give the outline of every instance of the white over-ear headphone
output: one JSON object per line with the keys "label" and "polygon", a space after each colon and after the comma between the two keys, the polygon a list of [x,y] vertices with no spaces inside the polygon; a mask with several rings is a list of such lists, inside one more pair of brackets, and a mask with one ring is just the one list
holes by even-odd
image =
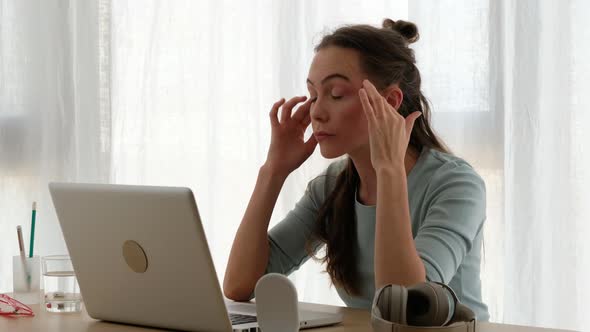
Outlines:
{"label": "white over-ear headphone", "polygon": [[431,332],[435,331],[454,332],[476,332],[476,326],[475,313],[470,309],[459,302],[453,290],[445,284],[433,282],[423,282],[407,288],[399,285],[387,285],[377,290],[372,304],[371,319],[373,331],[378,332]]}

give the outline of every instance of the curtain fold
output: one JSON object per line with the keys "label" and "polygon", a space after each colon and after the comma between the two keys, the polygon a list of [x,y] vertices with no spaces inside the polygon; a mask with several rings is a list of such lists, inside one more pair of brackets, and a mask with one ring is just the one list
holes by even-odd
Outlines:
{"label": "curtain fold", "polygon": [[[11,291],[10,256],[18,254],[14,227],[20,223],[28,235],[31,201],[39,201],[38,254],[64,253],[65,247],[47,190],[49,180],[188,186],[194,191],[220,281],[223,275],[232,241],[251,194],[259,168],[264,161],[270,138],[268,111],[277,99],[307,94],[305,83],[314,48],[324,34],[342,24],[365,23],[379,25],[383,18],[407,19],[417,24],[421,38],[413,47],[422,76],[423,91],[432,104],[434,127],[453,152],[470,162],[486,181],[488,203],[482,266],[483,297],[495,322],[584,330],[590,329],[590,319],[584,311],[590,288],[583,285],[590,276],[590,225],[589,100],[585,97],[590,87],[590,28],[587,24],[590,2],[580,0],[383,1],[220,1],[20,1],[0,0],[0,283],[0,291]],[[291,276],[303,301],[343,305],[320,264],[310,261]],[[282,219],[303,193],[308,181],[330,163],[317,152],[287,179],[273,213],[271,227]]]}

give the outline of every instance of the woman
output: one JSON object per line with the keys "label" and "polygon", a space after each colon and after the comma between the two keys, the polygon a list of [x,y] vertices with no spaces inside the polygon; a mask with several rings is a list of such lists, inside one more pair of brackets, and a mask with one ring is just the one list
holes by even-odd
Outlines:
{"label": "woman", "polygon": [[[343,301],[350,307],[370,308],[375,289],[387,284],[411,285],[425,281],[443,282],[453,288],[462,302],[474,310],[479,321],[487,321],[489,317],[486,305],[481,300],[480,255],[485,215],[485,183],[468,163],[450,153],[432,131],[429,120],[430,112],[428,102],[421,92],[421,80],[413,52],[407,45],[418,40],[418,29],[413,23],[386,19],[382,28],[360,25],[343,27],[324,37],[318,46],[306,80],[311,98],[297,97],[275,103],[270,113],[272,136],[267,158],[260,170],[254,191],[234,241],[224,279],[224,293],[228,298],[239,301],[250,299],[257,281],[264,273],[275,272],[288,274],[297,269],[325,244],[327,270]],[[349,157],[332,163],[320,176],[310,181],[303,197],[281,222],[267,233],[268,225],[275,203],[285,179],[311,155],[318,143],[324,158]],[[311,123],[314,134],[306,142],[303,138],[304,131]],[[303,104],[292,115],[292,110],[299,102]],[[277,114],[282,106],[280,121]]]}

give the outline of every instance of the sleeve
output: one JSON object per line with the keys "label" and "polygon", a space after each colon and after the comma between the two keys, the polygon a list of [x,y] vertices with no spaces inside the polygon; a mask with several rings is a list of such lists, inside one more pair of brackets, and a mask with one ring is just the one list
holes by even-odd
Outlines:
{"label": "sleeve", "polygon": [[[313,225],[317,221],[319,209],[321,205],[319,195],[324,191],[324,181],[321,179],[325,176],[321,176],[309,182],[304,194],[291,211],[287,214],[285,218],[272,228],[268,233],[268,239],[270,247],[268,263],[264,274],[273,273],[279,273],[287,275],[298,269],[302,265],[310,258],[305,249],[307,240],[311,234]],[[315,247],[316,253],[320,246],[319,242]],[[251,300],[255,295],[253,291],[249,298]]]}
{"label": "sleeve", "polygon": [[486,216],[486,194],[485,183],[477,173],[468,165],[454,165],[450,167],[444,167],[435,173],[431,181],[431,186],[428,209],[425,218],[418,231],[415,240],[416,249],[425,266],[427,280],[440,282],[448,284],[455,274],[465,257],[471,251],[475,239],[482,229]]}
{"label": "sleeve", "polygon": [[316,179],[309,183],[303,196],[281,222],[274,226],[268,233],[268,237],[270,248],[269,259],[265,273],[279,273],[288,275],[297,269],[310,258],[305,249],[306,243],[311,235],[314,225],[317,221],[320,206],[317,202],[316,187],[323,187]]}

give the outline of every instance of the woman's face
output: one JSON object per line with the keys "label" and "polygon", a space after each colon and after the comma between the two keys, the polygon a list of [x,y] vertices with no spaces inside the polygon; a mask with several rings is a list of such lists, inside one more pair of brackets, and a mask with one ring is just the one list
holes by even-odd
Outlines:
{"label": "woman's face", "polygon": [[[311,99],[314,100],[311,106],[310,113],[313,131],[319,142],[321,154],[326,158],[334,158],[368,147],[369,142],[368,135],[367,123],[358,93],[363,81],[367,76],[361,71],[358,53],[354,50],[336,47],[328,47],[317,52],[310,67],[307,84]],[[330,136],[320,136],[321,132],[326,132]]]}

